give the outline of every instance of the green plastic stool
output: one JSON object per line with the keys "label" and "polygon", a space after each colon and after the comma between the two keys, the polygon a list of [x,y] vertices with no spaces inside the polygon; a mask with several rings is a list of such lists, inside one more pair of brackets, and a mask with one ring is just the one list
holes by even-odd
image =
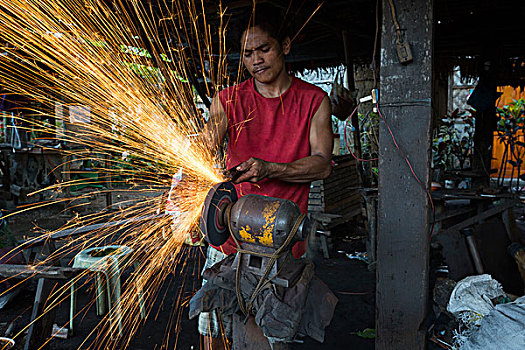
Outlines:
{"label": "green plastic stool", "polygon": [[[126,246],[114,245],[90,248],[82,251],[75,256],[73,266],[75,268],[84,268],[96,273],[95,280],[97,293],[96,302],[96,307],[97,315],[102,316],[109,312],[109,316],[112,332],[112,338],[116,326],[118,326],[118,334],[121,335],[122,331],[121,297],[120,274],[120,266],[124,265],[132,249]],[[70,306],[70,331],[73,335],[75,330],[76,298],[76,282],[74,279],[71,285]],[[143,302],[142,291],[137,287],[137,293],[141,317],[145,319],[145,310]],[[138,263],[134,263],[135,270],[137,270]],[[108,251],[107,255],[103,254]]]}

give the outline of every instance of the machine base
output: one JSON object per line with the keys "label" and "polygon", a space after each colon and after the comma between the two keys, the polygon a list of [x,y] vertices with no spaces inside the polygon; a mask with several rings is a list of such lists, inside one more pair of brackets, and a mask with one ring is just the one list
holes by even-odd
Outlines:
{"label": "machine base", "polygon": [[[267,257],[263,257],[253,254],[244,253],[244,254],[237,253],[232,266],[235,270],[238,265],[243,272],[250,272],[258,276],[263,276],[266,269],[269,264],[271,259]],[[275,262],[270,271],[267,278],[272,280],[272,283],[286,288],[290,286],[290,281],[286,279],[277,276],[283,265],[288,261],[293,258],[291,251],[289,251]],[[254,251],[261,252],[268,254],[272,254],[276,251],[272,249],[261,249],[262,247],[258,246],[254,246],[244,243],[243,248],[247,250],[253,249]],[[239,258],[241,260],[239,266]]]}

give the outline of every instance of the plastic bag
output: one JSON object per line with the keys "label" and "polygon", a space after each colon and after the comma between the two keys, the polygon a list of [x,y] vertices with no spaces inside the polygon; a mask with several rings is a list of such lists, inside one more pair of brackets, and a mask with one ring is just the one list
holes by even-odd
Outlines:
{"label": "plastic bag", "polygon": [[483,317],[487,315],[494,307],[492,300],[501,297],[507,297],[499,282],[495,280],[488,274],[483,275],[469,276],[458,282],[451,295],[447,306],[447,310],[468,327],[480,324]]}
{"label": "plastic bag", "polygon": [[523,302],[519,302],[519,299],[512,303],[496,305],[494,309],[482,319],[480,326],[475,328],[461,346],[460,350],[506,350],[525,349],[525,303],[525,299],[521,298]]}

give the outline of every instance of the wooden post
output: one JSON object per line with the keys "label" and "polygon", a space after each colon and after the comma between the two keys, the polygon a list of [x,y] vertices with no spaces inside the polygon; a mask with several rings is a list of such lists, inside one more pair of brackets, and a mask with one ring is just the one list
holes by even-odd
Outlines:
{"label": "wooden post", "polygon": [[[355,92],[354,66],[352,59],[350,55],[350,45],[347,31],[343,29],[342,33],[344,48],[345,58],[345,62],[347,69],[347,84],[348,88],[351,92]],[[354,148],[357,158],[361,159],[362,157],[361,137],[359,124],[358,111],[352,117],[351,122],[354,129],[353,136]],[[365,181],[363,169],[361,161],[357,160],[356,163],[359,180],[360,185],[363,185]]]}
{"label": "wooden post", "polygon": [[113,203],[112,198],[112,172],[110,171],[111,163],[111,155],[107,154],[106,154],[104,158],[105,158],[105,170],[106,174],[105,174],[106,196],[106,209],[111,212]]}
{"label": "wooden post", "polygon": [[430,178],[431,123],[432,117],[431,100],[432,96],[433,8],[431,0],[414,1],[410,0],[395,0],[397,17],[403,38],[410,43],[414,61],[405,65],[401,64],[396,53],[396,31],[388,1],[383,1],[383,16],[380,78],[380,112],[388,123],[399,147],[409,160],[422,185],[417,182],[401,153],[395,145],[384,121],[380,125],[378,229],[377,256],[376,326],[377,330],[375,349],[425,349],[425,330],[422,325],[426,315],[428,298],[428,265],[430,234],[429,199],[425,189],[429,188]]}
{"label": "wooden post", "polygon": [[65,158],[63,166],[63,177],[62,177],[64,189],[65,196],[67,199],[65,206],[65,211],[69,213],[69,209],[71,206],[71,164],[72,156],[70,153],[66,153],[64,158]]}
{"label": "wooden post", "polygon": [[[475,149],[472,161],[472,170],[483,176],[473,177],[473,188],[477,189],[481,186],[488,186],[490,179],[493,137],[497,122],[495,107],[492,107],[476,115],[476,127],[474,133],[474,145]],[[494,91],[496,88],[494,85]]]}
{"label": "wooden post", "polygon": [[1,161],[0,162],[0,170],[2,171],[3,177],[2,176],[3,191],[8,193],[10,192],[11,180],[11,175],[10,171],[11,167],[10,153],[9,151],[4,149],[5,150],[1,150],[1,152],[3,159],[3,165]]}
{"label": "wooden post", "polygon": [[44,278],[40,278],[38,282],[36,294],[29,327],[24,348],[24,350],[41,349],[49,338],[51,337],[52,327],[55,319],[56,307],[51,307],[48,311],[44,311],[50,300],[48,299],[51,292],[55,287],[56,282],[53,282]]}
{"label": "wooden post", "polygon": [[355,91],[355,85],[354,72],[353,61],[350,54],[350,44],[347,30],[343,30],[342,33],[344,48],[345,59],[345,63],[347,67],[347,85],[349,90],[353,92]]}
{"label": "wooden post", "polygon": [[366,246],[368,259],[368,269],[371,271],[375,270],[376,264],[376,256],[377,234],[377,201],[378,199],[377,190],[371,189],[364,189],[360,192],[364,200],[367,216],[368,237],[366,242]]}

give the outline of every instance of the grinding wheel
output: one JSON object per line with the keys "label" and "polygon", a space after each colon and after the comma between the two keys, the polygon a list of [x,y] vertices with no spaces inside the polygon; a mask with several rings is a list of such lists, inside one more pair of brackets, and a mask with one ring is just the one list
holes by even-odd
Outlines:
{"label": "grinding wheel", "polygon": [[200,224],[201,230],[207,242],[215,246],[219,246],[226,242],[230,235],[229,229],[224,217],[224,210],[228,204],[236,202],[238,198],[236,190],[234,186],[231,182],[224,182],[215,185],[208,193],[205,200],[200,220]]}

